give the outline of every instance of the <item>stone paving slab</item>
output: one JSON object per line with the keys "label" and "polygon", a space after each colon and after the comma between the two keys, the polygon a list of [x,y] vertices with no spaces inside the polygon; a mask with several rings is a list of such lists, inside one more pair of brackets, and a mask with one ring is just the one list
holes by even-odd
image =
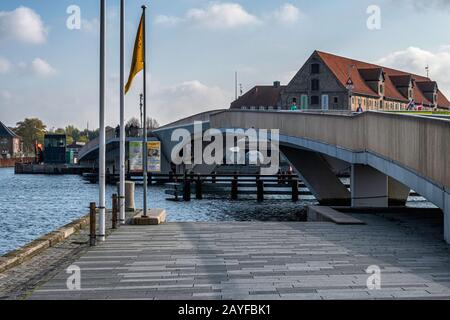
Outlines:
{"label": "stone paving slab", "polygon": [[[30,299],[142,299],[150,300],[183,299],[245,299],[249,300],[308,299],[450,299],[450,247],[442,241],[442,226],[437,219],[398,216],[356,215],[365,225],[336,225],[332,223],[269,222],[173,223],[157,226],[124,226],[110,236],[106,242],[94,248],[87,249],[71,263],[81,268],[81,291],[69,291],[66,287],[67,274],[63,265],[50,281],[46,281],[30,294]],[[369,276],[365,271],[372,264],[381,268],[381,290],[369,290],[366,283]]]}

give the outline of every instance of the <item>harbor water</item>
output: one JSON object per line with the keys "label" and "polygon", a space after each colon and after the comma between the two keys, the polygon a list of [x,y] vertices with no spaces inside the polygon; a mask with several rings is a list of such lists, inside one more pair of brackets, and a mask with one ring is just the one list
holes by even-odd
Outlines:
{"label": "harbor water", "polygon": [[[98,201],[98,185],[86,182],[81,176],[14,175],[14,169],[6,168],[0,169],[0,256],[28,243],[43,235],[48,233],[87,214],[89,203]],[[203,200],[193,200],[189,202],[176,202],[165,200],[171,196],[165,195],[165,186],[150,186],[148,193],[150,207],[167,209],[168,221],[284,221],[292,220],[295,215],[301,212],[305,204],[310,204],[315,201],[307,198],[294,204],[288,198],[272,197],[260,204],[253,198],[237,201],[232,201],[222,198],[207,197]],[[137,208],[142,208],[143,189],[139,184],[136,188],[136,204]],[[107,186],[107,207],[111,208],[111,195],[116,192],[115,186]]]}

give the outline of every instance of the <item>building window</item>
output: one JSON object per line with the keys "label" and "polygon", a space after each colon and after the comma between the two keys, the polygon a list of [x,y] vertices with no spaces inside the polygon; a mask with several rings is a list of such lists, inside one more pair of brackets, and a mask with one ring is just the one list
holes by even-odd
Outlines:
{"label": "building window", "polygon": [[339,102],[339,99],[336,95],[333,99],[333,103],[336,104],[340,103]]}
{"label": "building window", "polygon": [[319,74],[320,72],[320,65],[316,63],[315,63],[311,65],[311,74]]}
{"label": "building window", "polygon": [[319,96],[311,96],[311,105],[318,105],[319,103]]}
{"label": "building window", "polygon": [[317,79],[312,79],[311,82],[311,90],[314,91],[319,91],[320,87],[319,80]]}
{"label": "building window", "polygon": [[379,91],[380,95],[384,95],[384,83],[380,83],[379,87]]}

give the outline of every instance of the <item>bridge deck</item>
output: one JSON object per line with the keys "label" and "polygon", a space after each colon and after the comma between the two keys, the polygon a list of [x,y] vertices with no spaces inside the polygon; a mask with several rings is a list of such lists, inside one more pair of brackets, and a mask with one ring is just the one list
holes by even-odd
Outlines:
{"label": "bridge deck", "polygon": [[[74,264],[81,268],[81,291],[66,291],[67,274],[62,269],[58,275],[34,292],[31,299],[189,299],[319,299],[350,298],[361,299],[384,298],[450,298],[450,260],[449,247],[439,239],[441,229],[439,217],[428,217],[411,215],[396,222],[386,218],[373,215],[356,215],[368,225],[340,226],[329,223],[244,222],[240,223],[170,223],[160,226],[135,227],[127,226],[112,234],[104,244],[89,250]],[[371,291],[366,288],[367,275],[364,270],[371,265],[378,265],[381,269],[381,290]]]}

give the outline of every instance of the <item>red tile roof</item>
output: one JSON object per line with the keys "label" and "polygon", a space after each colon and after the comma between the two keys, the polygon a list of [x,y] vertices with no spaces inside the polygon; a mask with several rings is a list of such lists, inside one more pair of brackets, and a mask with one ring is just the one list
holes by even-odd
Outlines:
{"label": "red tile roof", "polygon": [[[382,68],[386,76],[385,79],[385,98],[402,101],[408,101],[397,89],[390,77],[403,76],[411,76],[415,82],[424,82],[429,83],[433,82],[429,78],[381,66],[331,54],[319,51],[316,51],[319,56],[335,75],[341,84],[345,87],[349,77],[349,70],[354,84],[354,92],[357,93],[370,96],[379,96],[366,83],[358,69],[375,69]],[[416,85],[414,88],[414,98],[416,102],[431,105],[431,103],[424,95],[420,88]],[[446,108],[450,106],[450,102],[440,90],[438,90],[438,106]]]}
{"label": "red tile roof", "polygon": [[260,106],[269,107],[269,106],[276,107],[280,98],[280,94],[287,86],[256,86],[246,93],[231,104],[231,109],[241,109],[241,107],[245,107],[249,108],[251,107],[255,107],[259,108]]}

